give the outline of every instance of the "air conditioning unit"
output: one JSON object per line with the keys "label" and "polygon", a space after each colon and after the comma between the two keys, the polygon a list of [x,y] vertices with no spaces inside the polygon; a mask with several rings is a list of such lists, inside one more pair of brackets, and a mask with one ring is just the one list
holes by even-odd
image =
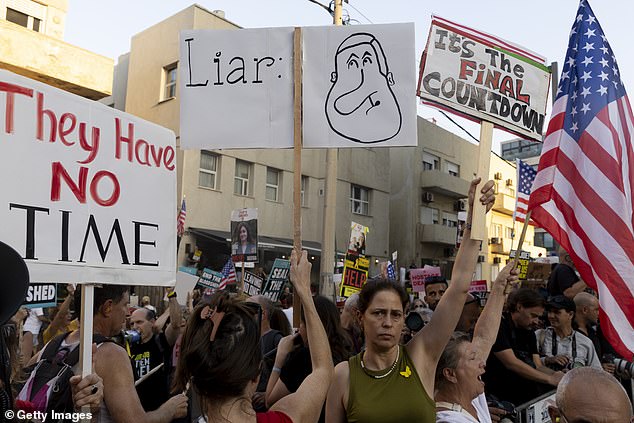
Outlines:
{"label": "air conditioning unit", "polygon": [[500,180],[504,177],[503,176],[501,172],[496,172],[494,175],[494,179],[496,180]]}
{"label": "air conditioning unit", "polygon": [[506,182],[506,186],[513,186],[513,179],[507,179]]}
{"label": "air conditioning unit", "polygon": [[479,255],[477,261],[478,263],[482,263],[486,261],[486,257],[482,255]]}
{"label": "air conditioning unit", "polygon": [[454,248],[450,247],[446,247],[448,248],[444,248],[444,257],[453,257],[454,255]]}
{"label": "air conditioning unit", "polygon": [[501,258],[499,257],[494,257],[493,260],[493,264],[500,264],[501,262]]}
{"label": "air conditioning unit", "polygon": [[425,202],[432,202],[434,201],[434,197],[433,193],[429,192],[423,192],[422,197],[422,201]]}
{"label": "air conditioning unit", "polygon": [[501,238],[497,237],[493,237],[491,238],[490,239],[490,244],[497,245],[501,244]]}
{"label": "air conditioning unit", "polygon": [[454,204],[454,210],[457,211],[465,211],[467,205],[466,200],[456,200]]}

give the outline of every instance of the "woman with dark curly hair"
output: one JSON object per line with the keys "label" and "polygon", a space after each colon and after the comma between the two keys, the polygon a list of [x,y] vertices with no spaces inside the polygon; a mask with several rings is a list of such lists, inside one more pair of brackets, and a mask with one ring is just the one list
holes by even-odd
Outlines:
{"label": "woman with dark curly hair", "polygon": [[248,304],[233,299],[223,291],[213,297],[211,304],[201,304],[194,310],[182,340],[181,352],[175,377],[175,389],[186,390],[190,385],[200,400],[203,414],[199,422],[316,422],[332,377],[333,368],[326,334],[313,303],[310,290],[310,265],[305,251],[300,255],[294,251],[291,255],[291,279],[305,311],[307,336],[311,345],[312,372],[304,381],[296,392],[279,401],[266,413],[255,413],[251,400],[256,388],[262,363],[258,315]]}
{"label": "woman with dark curly hair", "polygon": [[257,248],[255,236],[251,232],[249,226],[246,222],[238,222],[233,232],[232,241],[233,239],[232,248],[232,255],[251,254],[257,253]]}

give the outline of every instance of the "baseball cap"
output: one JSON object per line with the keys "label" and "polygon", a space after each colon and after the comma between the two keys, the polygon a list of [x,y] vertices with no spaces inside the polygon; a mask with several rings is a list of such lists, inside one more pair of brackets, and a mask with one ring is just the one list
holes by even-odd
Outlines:
{"label": "baseball cap", "polygon": [[574,301],[563,295],[556,295],[558,296],[553,296],[549,298],[546,304],[546,310],[555,309],[560,310],[558,309],[563,309],[569,311],[576,312],[576,306]]}

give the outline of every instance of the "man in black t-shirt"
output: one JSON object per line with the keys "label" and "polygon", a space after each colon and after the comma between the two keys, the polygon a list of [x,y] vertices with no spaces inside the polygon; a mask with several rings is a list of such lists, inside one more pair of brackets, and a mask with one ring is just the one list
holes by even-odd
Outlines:
{"label": "man in black t-shirt", "polygon": [[487,360],[486,371],[483,377],[486,393],[494,395],[498,400],[510,402],[517,406],[533,399],[541,394],[544,389],[543,384],[556,386],[563,375],[563,372],[555,372],[542,364],[537,351],[537,344],[534,329],[544,311],[544,299],[536,291],[526,288],[522,288],[509,296],[508,303],[508,313],[503,316],[495,343]]}
{"label": "man in black t-shirt", "polygon": [[587,286],[584,281],[581,280],[574,270],[574,265],[570,256],[561,246],[559,249],[559,263],[553,269],[550,275],[547,287],[548,292],[550,296],[564,295],[570,299],[574,299],[576,294],[583,291]]}
{"label": "man in black t-shirt", "polygon": [[[135,375],[136,389],[145,411],[151,411],[160,407],[169,397],[169,391],[172,348],[181,330],[181,313],[180,306],[177,301],[175,292],[170,289],[168,294],[170,322],[164,330],[155,335],[155,327],[163,324],[158,323],[154,311],[146,308],[141,308],[134,311],[131,316],[132,328],[140,333],[141,339],[139,343],[130,344],[130,355]],[[165,320],[162,315],[161,321]]]}

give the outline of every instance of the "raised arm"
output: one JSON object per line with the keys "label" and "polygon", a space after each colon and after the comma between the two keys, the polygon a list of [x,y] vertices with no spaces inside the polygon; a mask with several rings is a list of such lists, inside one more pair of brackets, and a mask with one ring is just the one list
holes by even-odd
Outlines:
{"label": "raised arm", "polygon": [[170,323],[165,330],[165,335],[168,342],[170,346],[174,345],[181,331],[181,326],[182,316],[181,307],[177,300],[176,293],[173,288],[166,288],[167,292]]}
{"label": "raised arm", "polygon": [[333,376],[333,364],[327,335],[317,313],[310,290],[310,275],[312,266],[308,260],[306,250],[299,255],[294,249],[291,255],[291,281],[295,289],[295,293],[299,296],[306,320],[306,327],[312,365],[312,372],[302,383],[297,391],[279,400],[271,409],[285,413],[295,422],[308,422],[317,421]]}
{"label": "raised arm", "polygon": [[473,218],[473,203],[477,192],[479,196],[478,201],[485,205],[488,212],[491,208],[495,199],[493,187],[493,181],[488,181],[480,190],[476,189],[482,179],[478,178],[471,182],[469,193],[469,205],[463,237],[453,268],[450,284],[438,304],[429,324],[424,327],[407,345],[408,352],[420,376],[423,384],[428,393],[433,392],[433,387],[435,368],[440,356],[457,324],[462,310],[475,267],[480,246],[480,241],[471,239],[471,225]]}
{"label": "raised arm", "polygon": [[511,285],[517,283],[519,271],[515,266],[515,259],[503,268],[492,285],[491,292],[487,298],[486,304],[476,324],[473,337],[473,343],[476,347],[479,355],[483,360],[487,358],[496,339],[500,324],[503,307],[509,291],[507,288]]}

